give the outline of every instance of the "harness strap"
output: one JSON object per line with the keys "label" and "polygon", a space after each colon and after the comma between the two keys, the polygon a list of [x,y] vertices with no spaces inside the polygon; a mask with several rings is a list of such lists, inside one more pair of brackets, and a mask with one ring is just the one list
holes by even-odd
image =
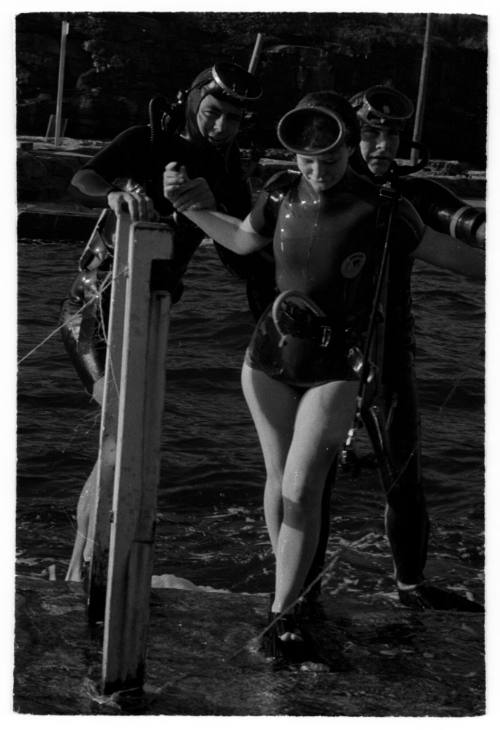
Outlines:
{"label": "harness strap", "polygon": [[[375,451],[384,488],[388,491],[393,480],[394,472],[386,440],[386,426],[383,411],[375,402],[380,393],[383,369],[385,329],[387,319],[386,312],[391,235],[394,217],[400,197],[399,190],[389,181],[379,189],[379,201],[375,226],[376,234],[375,244],[379,250],[379,265],[375,282],[375,288],[360,372],[360,380],[356,402],[355,415],[341,455],[341,463],[347,463],[349,449],[354,439],[356,430],[365,424]],[[366,405],[367,389],[370,384],[372,388],[371,406]]]}
{"label": "harness strap", "polygon": [[369,381],[372,361],[376,368],[379,381],[382,375],[385,331],[388,281],[391,236],[394,216],[400,197],[399,191],[389,182],[380,187],[379,194],[379,201],[375,226],[376,239],[375,244],[379,252],[379,264],[375,282],[375,288],[370,315],[363,356],[363,367],[361,378],[359,395],[364,398],[366,386]]}

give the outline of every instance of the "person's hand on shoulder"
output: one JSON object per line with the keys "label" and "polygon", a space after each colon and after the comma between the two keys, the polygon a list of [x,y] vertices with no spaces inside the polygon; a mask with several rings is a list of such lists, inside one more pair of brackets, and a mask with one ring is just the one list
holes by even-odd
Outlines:
{"label": "person's hand on shoulder", "polygon": [[184,166],[177,170],[178,163],[171,162],[166,165],[163,177],[163,181],[164,195],[173,205],[177,211],[182,212],[188,210],[196,210],[207,209],[212,210],[216,208],[216,203],[215,198],[206,180],[201,177],[190,179]]}

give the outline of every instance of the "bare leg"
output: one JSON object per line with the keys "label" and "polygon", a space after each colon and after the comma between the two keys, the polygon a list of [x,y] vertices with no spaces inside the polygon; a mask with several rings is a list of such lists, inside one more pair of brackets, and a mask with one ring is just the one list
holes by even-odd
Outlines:
{"label": "bare leg", "polygon": [[296,417],[294,434],[287,458],[282,487],[284,514],[278,541],[277,558],[276,591],[273,611],[278,612],[284,611],[298,600],[318,544],[321,521],[321,506],[325,480],[332,463],[352,421],[357,390],[357,382],[336,381],[310,389],[303,396]]}
{"label": "bare leg", "polygon": [[91,558],[84,554],[88,552],[88,546],[87,544],[92,507],[95,501],[97,482],[97,461],[83,488],[78,501],[77,510],[77,529],[72,554],[67,572],[65,578],[66,581],[82,581],[82,563]]}
{"label": "bare leg", "polygon": [[297,600],[314,556],[318,541],[321,517],[321,503],[326,476],[353,419],[357,382],[335,382],[309,389],[301,396],[298,390],[274,380],[263,373],[245,365],[242,372],[243,391],[258,433],[266,467],[265,514],[271,541],[277,559],[275,600],[272,611],[281,612]]}
{"label": "bare leg", "polygon": [[274,553],[276,554],[277,543],[283,515],[282,491],[282,481],[285,464],[293,433],[295,417],[301,396],[297,390],[270,378],[262,372],[244,365],[242,372],[242,389],[258,433],[266,469],[266,482],[264,494],[264,511],[266,523]]}
{"label": "bare leg", "polygon": [[[80,582],[83,580],[82,571],[82,566],[84,562],[89,562],[92,554],[91,544],[89,538],[91,531],[91,521],[94,512],[97,488],[97,471],[98,463],[96,462],[82,490],[78,501],[77,510],[77,526],[75,539],[72,553],[65,580],[73,582]],[[93,398],[102,406],[102,396],[103,392],[104,378],[102,377],[94,385]]]}

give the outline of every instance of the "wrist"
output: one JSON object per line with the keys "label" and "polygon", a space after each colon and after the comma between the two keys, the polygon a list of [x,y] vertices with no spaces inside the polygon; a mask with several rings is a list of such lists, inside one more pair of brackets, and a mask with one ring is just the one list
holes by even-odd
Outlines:
{"label": "wrist", "polygon": [[120,188],[114,185],[111,185],[108,189],[105,194],[105,197],[106,203],[109,203],[109,196],[113,193],[117,192],[121,192]]}

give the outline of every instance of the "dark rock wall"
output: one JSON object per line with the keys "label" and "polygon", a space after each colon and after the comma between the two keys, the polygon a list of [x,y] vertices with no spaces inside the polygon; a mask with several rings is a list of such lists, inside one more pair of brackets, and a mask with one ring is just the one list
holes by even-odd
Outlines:
{"label": "dark rock wall", "polygon": [[[173,99],[178,88],[186,88],[198,71],[218,60],[233,60],[247,66],[258,31],[266,34],[258,71],[266,92],[259,110],[264,145],[275,145],[274,126],[280,115],[308,91],[329,87],[348,95],[373,83],[390,82],[416,100],[418,88],[425,22],[424,14],[340,13],[190,13],[25,13],[17,16],[16,33],[18,109],[18,134],[45,135],[50,114],[55,113],[61,22],[64,18],[70,22],[65,69],[63,117],[67,119],[66,136],[78,138],[108,139],[131,124],[146,122],[149,98],[160,92]],[[433,17],[431,63],[424,135],[434,157],[463,160],[472,165],[485,166],[487,55],[487,19],[481,16],[437,15]]]}

